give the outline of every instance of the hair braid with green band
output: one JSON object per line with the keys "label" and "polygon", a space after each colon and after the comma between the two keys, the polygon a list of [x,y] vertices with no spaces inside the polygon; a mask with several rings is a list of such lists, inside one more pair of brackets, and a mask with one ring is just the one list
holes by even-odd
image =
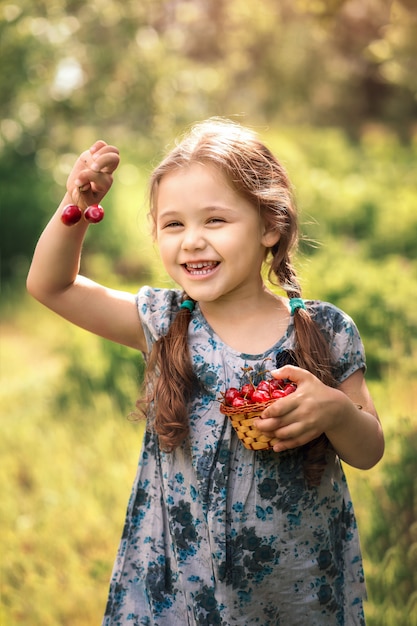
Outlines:
{"label": "hair braid with green band", "polygon": [[195,302],[191,300],[187,299],[183,301],[180,306],[180,309],[187,309],[191,312],[194,310],[195,306]]}
{"label": "hair braid with green band", "polygon": [[301,298],[295,297],[297,298],[292,298],[289,300],[289,304],[291,312],[291,315],[294,315],[295,310],[299,308],[306,310],[306,307],[304,302],[302,298]]}

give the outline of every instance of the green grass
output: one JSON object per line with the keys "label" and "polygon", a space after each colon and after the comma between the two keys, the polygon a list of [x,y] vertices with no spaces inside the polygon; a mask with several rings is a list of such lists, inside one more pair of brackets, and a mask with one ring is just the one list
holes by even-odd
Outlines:
{"label": "green grass", "polygon": [[108,583],[123,524],[125,510],[134,476],[141,440],[143,425],[126,418],[128,414],[116,409],[110,395],[103,392],[96,394],[93,403],[84,408],[76,396],[63,413],[58,410],[56,398],[66,384],[65,373],[66,352],[73,345],[82,346],[85,356],[97,349],[96,339],[56,318],[33,303],[27,303],[28,309],[21,321],[3,324],[1,330],[1,376],[0,403],[2,408],[0,456],[2,567],[2,624],[36,626],[90,626],[101,622],[106,600]]}

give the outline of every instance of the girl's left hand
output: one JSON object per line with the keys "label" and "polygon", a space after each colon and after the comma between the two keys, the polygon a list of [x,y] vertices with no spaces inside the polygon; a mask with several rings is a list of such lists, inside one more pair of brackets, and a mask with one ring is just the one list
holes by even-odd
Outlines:
{"label": "girl's left hand", "polygon": [[340,391],[324,384],[318,378],[308,371],[297,367],[288,365],[272,372],[275,379],[288,378],[297,385],[296,391],[278,400],[265,409],[261,417],[255,421],[255,427],[280,441],[273,446],[275,453],[301,446],[313,440],[330,428],[333,422],[333,418],[337,413],[340,400]]}

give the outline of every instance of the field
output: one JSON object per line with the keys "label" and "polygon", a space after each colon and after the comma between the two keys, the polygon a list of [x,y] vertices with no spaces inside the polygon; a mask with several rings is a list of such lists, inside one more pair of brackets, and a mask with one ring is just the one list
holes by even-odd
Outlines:
{"label": "field", "polygon": [[88,625],[100,623],[105,604],[112,563],[121,533],[125,510],[140,448],[142,426],[127,419],[128,413],[114,404],[110,395],[103,392],[83,400],[80,390],[65,399],[61,393],[66,383],[65,367],[69,352],[82,350],[83,365],[88,367],[91,380],[84,381],[86,397],[91,393],[91,381],[98,371],[94,369],[95,355],[101,350],[97,340],[50,317],[48,313],[29,302],[21,324],[7,322],[1,329],[1,388],[2,424],[0,477],[2,492],[2,610],[0,622],[5,625],[26,624],[31,626]]}

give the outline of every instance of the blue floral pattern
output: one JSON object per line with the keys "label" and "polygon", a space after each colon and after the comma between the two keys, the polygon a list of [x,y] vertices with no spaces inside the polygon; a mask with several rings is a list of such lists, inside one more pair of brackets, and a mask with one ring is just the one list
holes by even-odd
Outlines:
{"label": "blue floral pattern", "polygon": [[[205,389],[190,406],[190,441],[170,454],[159,450],[157,439],[151,431],[145,434],[136,477],[128,507],[124,530],[114,568],[103,626],[234,626],[364,626],[363,603],[365,588],[358,534],[352,503],[340,460],[330,451],[320,487],[307,488],[303,477],[302,452],[298,449],[277,454],[271,451],[254,452],[243,448],[227,419],[219,411],[218,397],[229,386],[239,386],[246,367],[260,373],[270,361],[272,367],[295,347],[292,324],[280,341],[263,355],[240,354],[224,344],[207,323],[197,305],[189,326],[190,353],[197,375],[204,381]],[[306,301],[306,306],[323,329],[331,346],[337,379],[341,382],[358,369],[365,368],[364,350],[356,327],[346,314],[330,304],[317,301]],[[179,309],[180,291],[143,287],[136,301],[149,346],[166,330]]]}

